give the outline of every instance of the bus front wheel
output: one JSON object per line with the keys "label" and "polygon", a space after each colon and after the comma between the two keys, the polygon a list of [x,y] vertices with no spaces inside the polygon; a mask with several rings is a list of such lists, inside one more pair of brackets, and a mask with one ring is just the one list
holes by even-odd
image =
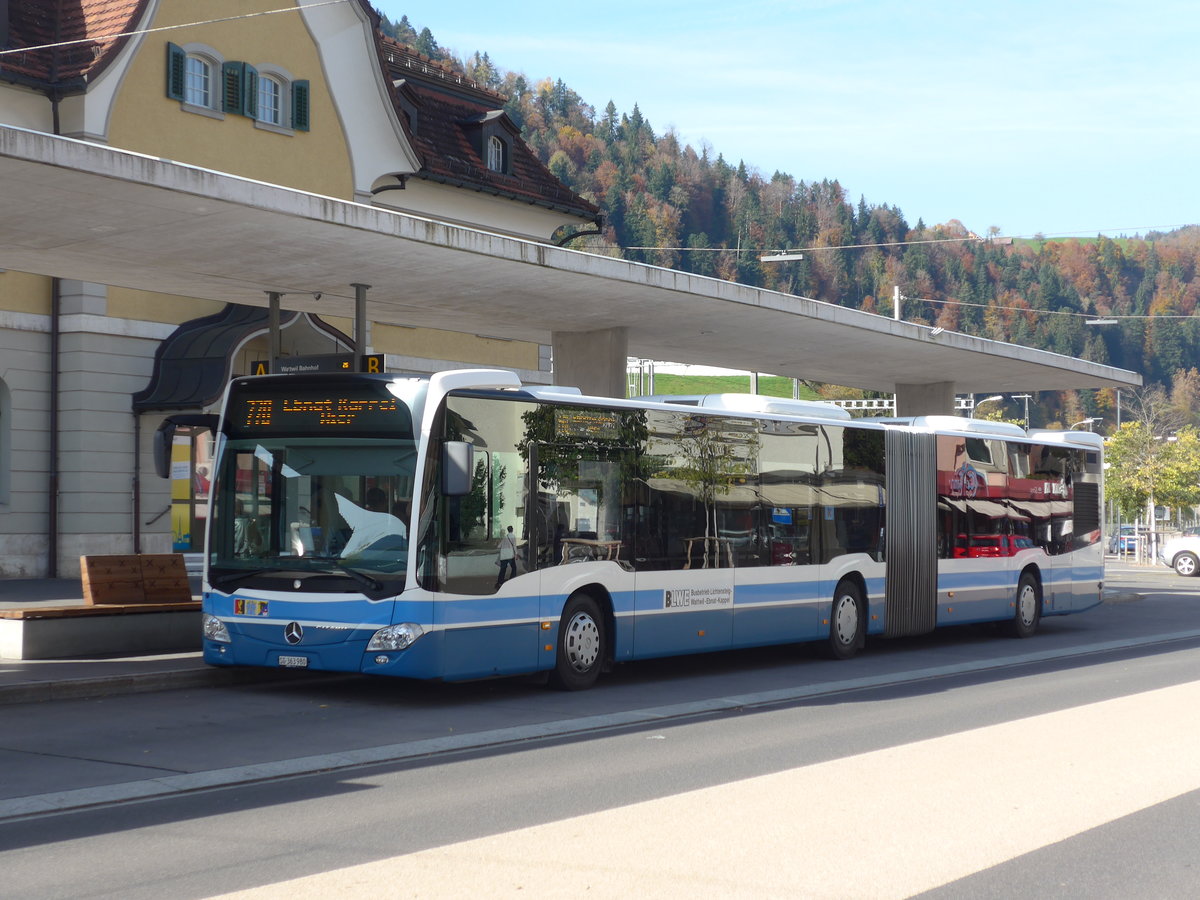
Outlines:
{"label": "bus front wheel", "polygon": [[1026,639],[1035,633],[1040,623],[1041,607],[1041,591],[1037,579],[1027,571],[1021,577],[1018,583],[1014,616],[1010,624],[1010,629],[1013,636]]}
{"label": "bus front wheel", "polygon": [[831,613],[829,638],[827,650],[831,657],[837,659],[848,659],[854,656],[858,651],[862,636],[863,609],[864,605],[861,590],[851,581],[844,581],[839,584],[835,592]]}
{"label": "bus front wheel", "polygon": [[576,594],[568,599],[561,617],[557,643],[556,664],[550,679],[552,686],[565,690],[582,690],[592,687],[600,674],[607,648],[604,620],[597,603],[592,597],[585,594]]}

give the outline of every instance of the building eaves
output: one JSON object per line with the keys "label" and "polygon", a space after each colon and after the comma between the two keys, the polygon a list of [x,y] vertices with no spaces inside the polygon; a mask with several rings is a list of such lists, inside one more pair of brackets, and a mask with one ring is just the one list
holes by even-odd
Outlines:
{"label": "building eaves", "polygon": [[0,58],[0,79],[21,83],[58,96],[82,91],[112,60],[129,39],[127,33],[135,29],[144,16],[150,0],[79,0],[65,4],[57,0],[21,0],[9,4],[8,46],[1,49],[26,52],[7,53]]}

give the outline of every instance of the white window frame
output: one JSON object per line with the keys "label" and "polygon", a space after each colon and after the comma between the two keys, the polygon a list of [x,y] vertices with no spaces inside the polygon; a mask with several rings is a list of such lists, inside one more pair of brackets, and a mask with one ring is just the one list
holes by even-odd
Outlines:
{"label": "white window frame", "polygon": [[286,93],[285,85],[274,75],[264,74],[260,72],[258,82],[257,120],[265,124],[280,126],[285,125],[284,100]]}
{"label": "white window frame", "polygon": [[491,171],[501,174],[505,174],[505,160],[506,148],[503,140],[495,135],[491,135],[487,141],[487,168]]}
{"label": "white window frame", "polygon": [[[258,115],[255,120],[255,127],[276,133],[290,135],[294,134],[291,118],[292,112],[292,91],[291,86],[294,79],[288,71],[276,65],[267,63],[255,64],[259,76]],[[270,82],[278,86],[278,122],[264,121],[262,111],[262,92],[264,83]]]}
{"label": "white window frame", "polygon": [[[181,103],[181,109],[223,120],[222,100],[224,90],[223,77],[224,58],[213,48],[204,44],[190,43],[179,46],[185,52],[184,99]],[[200,104],[189,98],[194,97],[191,86],[193,61],[203,63],[208,69],[208,93],[207,102]]]}

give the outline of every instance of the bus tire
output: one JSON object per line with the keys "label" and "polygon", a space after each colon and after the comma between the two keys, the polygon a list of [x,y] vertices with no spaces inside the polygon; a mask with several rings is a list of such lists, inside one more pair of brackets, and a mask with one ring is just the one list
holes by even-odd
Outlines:
{"label": "bus tire", "polygon": [[855,656],[862,642],[862,625],[864,618],[864,604],[862,592],[854,581],[846,580],[839,583],[835,591],[830,618],[830,630],[826,654],[835,659],[848,659]]}
{"label": "bus tire", "polygon": [[1037,579],[1029,572],[1023,572],[1018,582],[1014,616],[1010,623],[1010,631],[1013,636],[1019,638],[1030,638],[1037,630],[1040,622],[1042,599],[1040,585]]}
{"label": "bus tire", "polygon": [[578,593],[570,597],[564,607],[559,626],[555,667],[550,674],[550,684],[558,689],[571,691],[588,689],[594,685],[603,666],[607,649],[605,622],[597,602],[588,594]]}
{"label": "bus tire", "polygon": [[1173,567],[1177,574],[1187,577],[1193,577],[1200,573],[1200,560],[1195,554],[1188,552],[1184,552],[1177,555],[1173,561]]}

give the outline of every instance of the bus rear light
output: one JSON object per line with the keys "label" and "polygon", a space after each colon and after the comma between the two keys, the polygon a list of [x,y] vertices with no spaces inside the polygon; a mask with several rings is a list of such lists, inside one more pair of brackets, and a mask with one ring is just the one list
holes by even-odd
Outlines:
{"label": "bus rear light", "polygon": [[367,651],[396,651],[406,649],[416,642],[424,633],[422,627],[415,623],[401,623],[378,630],[372,637],[367,647]]}

